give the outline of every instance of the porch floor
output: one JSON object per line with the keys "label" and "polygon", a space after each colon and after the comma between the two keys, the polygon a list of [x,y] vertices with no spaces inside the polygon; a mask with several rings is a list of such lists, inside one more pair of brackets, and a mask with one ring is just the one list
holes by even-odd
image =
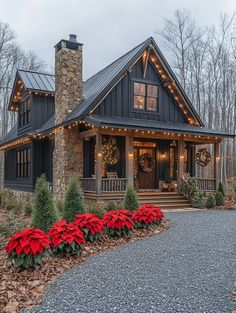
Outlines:
{"label": "porch floor", "polygon": [[[190,208],[191,206],[183,195],[177,192],[171,192],[149,191],[139,191],[138,196],[140,204],[149,203],[153,204],[161,208],[162,209],[179,209]],[[122,201],[124,196],[124,192],[104,192],[99,195],[99,196],[95,194],[97,193],[91,192],[84,192],[85,200],[90,200],[102,202],[115,201],[120,202]]]}

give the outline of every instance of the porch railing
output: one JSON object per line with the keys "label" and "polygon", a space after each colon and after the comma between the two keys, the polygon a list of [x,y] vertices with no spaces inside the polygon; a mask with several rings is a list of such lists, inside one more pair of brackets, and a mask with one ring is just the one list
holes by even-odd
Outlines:
{"label": "porch railing", "polygon": [[82,189],[86,191],[96,191],[96,179],[94,178],[81,178],[80,180]]}
{"label": "porch railing", "polygon": [[121,192],[126,190],[127,183],[127,179],[125,178],[110,179],[106,178],[102,178],[102,182],[101,189],[102,192]]}
{"label": "porch railing", "polygon": [[216,189],[216,179],[202,178],[196,178],[198,188],[202,191],[215,191]]}
{"label": "porch railing", "polygon": [[[114,179],[102,178],[101,181],[101,192],[122,192],[126,190],[127,184],[127,179],[125,178],[118,178]],[[81,178],[80,180],[82,189],[85,191],[89,191],[94,192],[96,191],[96,178]]]}

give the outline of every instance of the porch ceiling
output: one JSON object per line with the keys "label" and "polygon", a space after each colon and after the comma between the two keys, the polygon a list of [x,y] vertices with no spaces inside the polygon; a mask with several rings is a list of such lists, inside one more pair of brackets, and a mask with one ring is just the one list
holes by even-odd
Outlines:
{"label": "porch ceiling", "polygon": [[225,137],[234,138],[235,135],[210,129],[205,127],[197,126],[189,124],[176,124],[167,122],[147,120],[132,119],[111,117],[90,115],[84,118],[85,122],[93,125],[97,127],[108,126],[106,127],[122,128],[152,131],[169,132],[185,134],[190,135],[197,135],[213,137]]}

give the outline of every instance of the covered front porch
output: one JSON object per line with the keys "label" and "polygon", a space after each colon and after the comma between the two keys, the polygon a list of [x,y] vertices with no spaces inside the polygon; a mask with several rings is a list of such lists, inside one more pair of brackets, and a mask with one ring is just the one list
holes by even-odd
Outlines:
{"label": "covered front porch", "polygon": [[83,140],[83,176],[81,179],[81,184],[85,195],[94,198],[103,198],[103,196],[119,200],[126,189],[128,185],[132,185],[140,193],[172,192],[173,193],[180,192],[182,181],[190,176],[196,176],[196,165],[195,156],[198,145],[209,144],[213,144],[214,150],[212,161],[214,169],[212,177],[197,178],[198,187],[204,191],[215,191],[219,182],[219,151],[220,137],[214,137],[176,133],[165,132],[161,133],[128,129],[102,127],[98,128],[94,127],[92,129],[81,132],[80,135]]}

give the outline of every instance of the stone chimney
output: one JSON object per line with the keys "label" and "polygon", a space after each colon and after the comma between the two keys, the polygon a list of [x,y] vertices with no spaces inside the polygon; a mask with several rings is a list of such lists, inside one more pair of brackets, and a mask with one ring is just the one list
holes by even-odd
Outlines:
{"label": "stone chimney", "polygon": [[[71,34],[69,40],[61,40],[55,47],[55,77],[56,81],[55,102],[55,120],[56,124],[62,123],[69,114],[81,101],[83,97],[82,64],[82,44],[78,43],[76,39],[76,35]],[[55,199],[63,197],[70,177],[74,175],[81,177],[83,166],[82,162],[83,148],[83,142],[79,135],[78,127],[67,127],[55,134],[55,146],[53,154],[53,191]]]}
{"label": "stone chimney", "polygon": [[77,42],[76,35],[70,33],[69,40],[62,39],[55,47],[55,84],[56,88],[55,95],[55,120],[56,124],[60,124],[77,105],[82,101],[83,97],[83,91],[82,68],[82,44]]}

